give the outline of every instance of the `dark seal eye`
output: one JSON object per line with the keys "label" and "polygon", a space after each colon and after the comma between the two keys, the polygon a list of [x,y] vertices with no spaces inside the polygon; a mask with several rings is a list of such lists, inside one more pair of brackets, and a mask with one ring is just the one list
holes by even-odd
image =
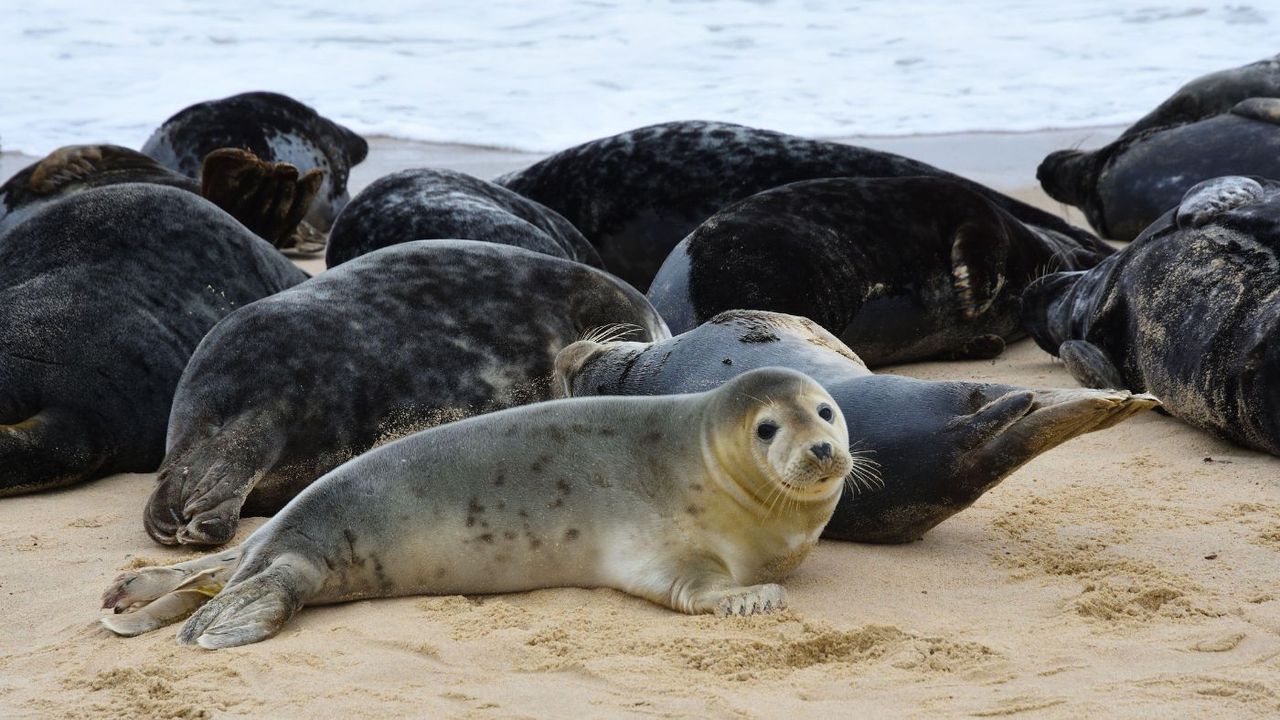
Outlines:
{"label": "dark seal eye", "polygon": [[829,423],[833,422],[834,414],[832,408],[829,406],[824,404],[819,407],[818,414],[820,418]]}
{"label": "dark seal eye", "polygon": [[761,439],[767,441],[771,440],[776,434],[779,428],[776,424],[769,422],[763,422],[757,426],[757,436]]}

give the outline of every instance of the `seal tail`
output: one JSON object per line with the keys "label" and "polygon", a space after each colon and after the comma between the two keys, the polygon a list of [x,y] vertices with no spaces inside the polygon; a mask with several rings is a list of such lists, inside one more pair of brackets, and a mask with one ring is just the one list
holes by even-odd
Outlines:
{"label": "seal tail", "polygon": [[[201,172],[201,194],[229,213],[249,229],[278,248],[296,250],[300,252],[315,252],[324,247],[322,242],[318,248],[310,248],[316,241],[300,226],[323,181],[323,172],[316,168],[300,176],[297,167],[286,163],[264,161],[249,151],[235,148],[223,148],[210,152],[204,159]],[[304,240],[308,249],[303,249]]]}
{"label": "seal tail", "polygon": [[303,561],[295,556],[281,556],[262,571],[241,579],[239,572],[236,579],[190,617],[178,633],[178,642],[185,644],[197,644],[207,649],[217,649],[251,644],[274,636],[302,606],[305,587]]}
{"label": "seal tail", "polygon": [[0,425],[0,497],[22,494],[74,484],[90,479],[107,463],[94,439],[95,434],[77,414],[65,409],[47,408],[27,419],[11,425]]}

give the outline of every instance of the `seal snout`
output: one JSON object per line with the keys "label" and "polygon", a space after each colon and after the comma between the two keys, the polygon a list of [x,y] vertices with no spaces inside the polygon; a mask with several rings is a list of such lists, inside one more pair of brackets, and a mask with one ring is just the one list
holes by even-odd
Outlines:
{"label": "seal snout", "polygon": [[1045,192],[1056,201],[1078,206],[1082,200],[1081,188],[1088,153],[1077,150],[1062,150],[1049,153],[1037,168],[1036,176]]}
{"label": "seal snout", "polygon": [[815,443],[810,446],[810,451],[818,460],[823,461],[829,460],[832,455],[832,445],[828,442],[823,442],[819,443]]}

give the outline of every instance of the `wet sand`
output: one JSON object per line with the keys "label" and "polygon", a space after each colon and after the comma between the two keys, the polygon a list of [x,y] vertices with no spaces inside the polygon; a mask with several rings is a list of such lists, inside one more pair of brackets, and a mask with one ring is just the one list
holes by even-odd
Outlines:
{"label": "wet sand", "polygon": [[[1115,428],[1073,440],[1029,463],[967,510],[909,546],[877,546],[823,542],[787,583],[791,606],[784,614],[740,620],[682,616],[611,590],[558,589],[513,595],[376,600],[303,610],[275,640],[212,653],[174,644],[172,629],[125,641],[97,625],[99,594],[122,568],[185,558],[188,552],[155,546],[142,531],[141,512],[153,475],[119,475],[71,489],[0,501],[0,590],[10,614],[0,628],[0,716],[225,717],[831,717],[1276,717],[1280,708],[1280,460],[1223,443],[1167,417],[1148,412]],[[861,143],[909,155],[957,171],[1054,211],[1063,210],[1034,187],[1034,165],[1052,148],[1104,143],[1116,130],[859,139]],[[368,162],[353,173],[353,188],[402,167],[440,165],[487,177],[527,164],[538,156],[494,150],[377,139]],[[1002,382],[1037,387],[1076,386],[1061,366],[1027,340],[993,361],[914,364],[892,370],[914,377]],[[0,155],[0,180],[32,159]]]}

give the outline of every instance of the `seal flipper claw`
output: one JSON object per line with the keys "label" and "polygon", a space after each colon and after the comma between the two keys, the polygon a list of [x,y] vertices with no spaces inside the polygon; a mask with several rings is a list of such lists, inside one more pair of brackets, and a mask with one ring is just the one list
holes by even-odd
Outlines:
{"label": "seal flipper claw", "polygon": [[1068,340],[1060,345],[1058,353],[1069,373],[1085,387],[1101,389],[1125,389],[1127,385],[1122,375],[1102,349],[1086,341],[1078,340]]}
{"label": "seal flipper claw", "polygon": [[205,156],[201,171],[201,191],[205,197],[231,214],[249,229],[278,248],[287,248],[322,184],[323,172],[313,169],[300,176],[296,167],[285,163],[263,161],[251,152],[235,148],[220,148]]}

